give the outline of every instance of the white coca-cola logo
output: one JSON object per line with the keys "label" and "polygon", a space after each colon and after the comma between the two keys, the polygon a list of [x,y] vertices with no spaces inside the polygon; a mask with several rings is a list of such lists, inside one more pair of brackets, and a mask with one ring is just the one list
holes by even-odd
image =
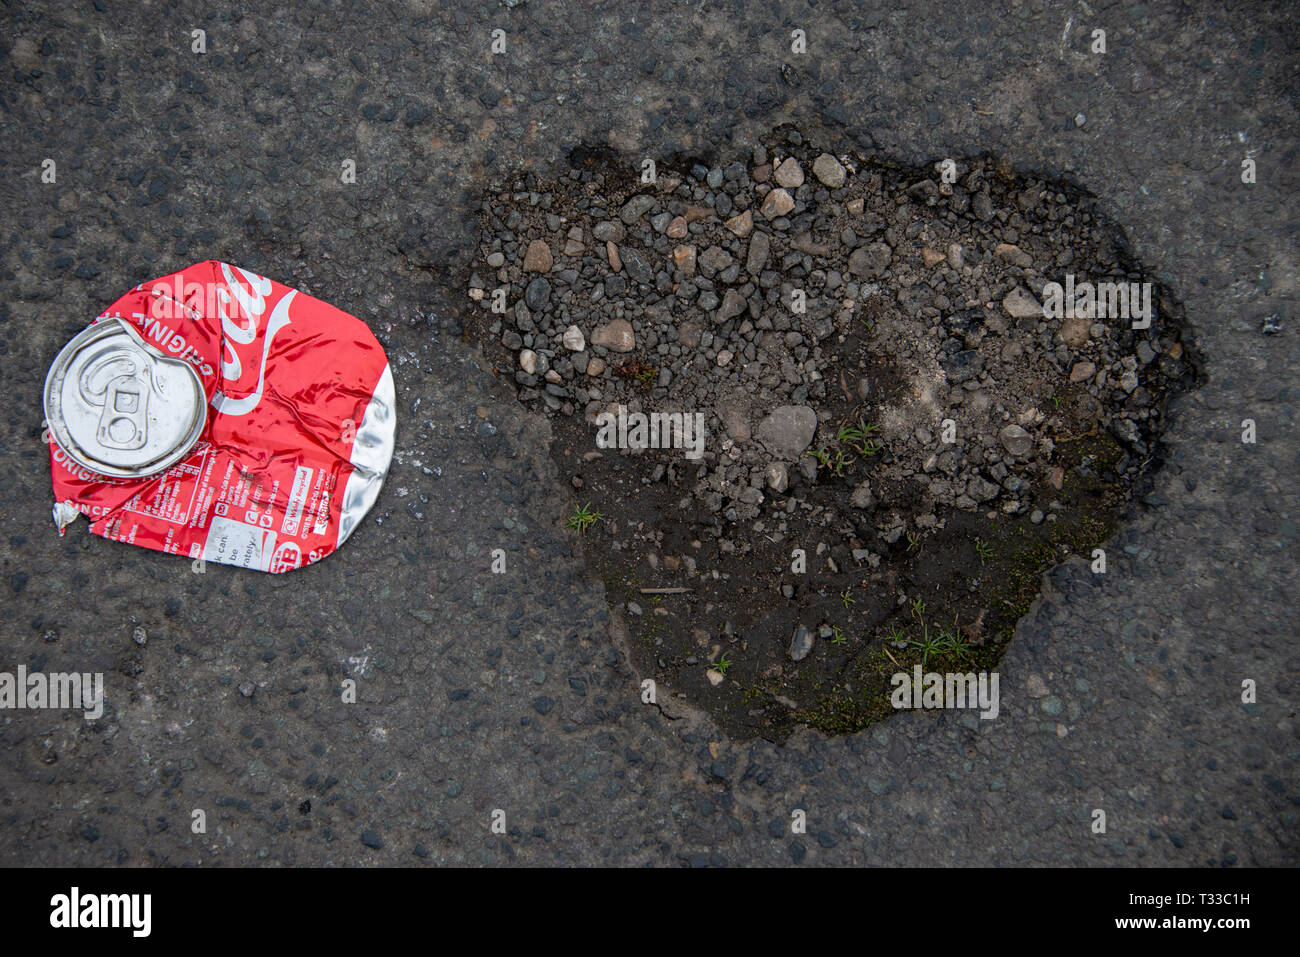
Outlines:
{"label": "white coca-cola logo", "polygon": [[[257,338],[260,322],[266,308],[266,298],[273,288],[270,280],[238,267],[233,268],[245,279],[242,283],[236,279],[228,264],[220,263],[226,287],[218,289],[216,312],[221,321],[222,341],[221,371],[223,379],[234,383],[244,377],[244,364],[237,346],[253,344]],[[290,323],[289,305],[298,292],[290,289],[276,304],[267,320],[260,357],[253,351],[244,354],[244,359],[259,361],[256,389],[241,398],[231,399],[220,390],[213,396],[212,407],[225,415],[245,415],[254,409],[262,398],[265,382],[266,361],[274,337],[279,330]],[[238,308],[232,311],[228,308],[233,302]]]}

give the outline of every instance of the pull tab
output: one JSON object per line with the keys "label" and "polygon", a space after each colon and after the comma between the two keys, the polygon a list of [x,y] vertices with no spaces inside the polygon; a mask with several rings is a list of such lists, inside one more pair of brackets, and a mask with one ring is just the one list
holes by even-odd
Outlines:
{"label": "pull tab", "polygon": [[105,394],[105,400],[97,431],[97,440],[107,447],[123,450],[139,449],[147,440],[146,419],[149,391],[147,382],[142,384],[138,375],[120,375],[109,382]]}

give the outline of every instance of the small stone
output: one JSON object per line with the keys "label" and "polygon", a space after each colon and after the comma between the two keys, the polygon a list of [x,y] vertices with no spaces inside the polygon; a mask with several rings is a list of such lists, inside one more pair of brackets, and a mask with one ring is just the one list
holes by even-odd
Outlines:
{"label": "small stone", "polygon": [[611,268],[616,273],[622,271],[622,262],[619,254],[617,245],[611,240],[606,242],[606,249],[608,261]]}
{"label": "small stone", "polygon": [[728,403],[720,406],[717,411],[728,435],[735,441],[741,443],[748,442],[752,434],[745,408],[737,403]]}
{"label": "small stone", "polygon": [[667,228],[666,233],[669,238],[676,239],[686,238],[688,231],[688,224],[684,217],[677,216],[672,219]]}
{"label": "small stone", "polygon": [[977,350],[968,349],[959,351],[949,356],[940,358],[940,363],[946,375],[948,381],[952,384],[960,384],[974,379],[983,370],[985,362],[984,358]]}
{"label": "small stone", "polygon": [[538,362],[538,356],[536,352],[530,349],[523,349],[519,355],[518,360],[521,370],[530,375],[536,373]]}
{"label": "small stone", "polygon": [[654,271],[641,252],[625,245],[618,250],[629,277],[638,283],[649,284],[654,283]]}
{"label": "small stone", "polygon": [[1013,244],[1001,243],[994,248],[994,255],[1003,260],[1026,270],[1032,266],[1032,258]]}
{"label": "small stone", "polygon": [[739,238],[744,238],[748,236],[752,230],[753,226],[753,218],[752,211],[747,209],[742,213],[726,221],[725,224],[726,228]]}
{"label": "small stone", "polygon": [[527,286],[525,290],[525,303],[532,312],[544,312],[550,300],[551,288],[549,281],[541,276],[537,276]]}
{"label": "small stone", "polygon": [[591,341],[594,346],[599,346],[615,352],[623,353],[630,352],[635,348],[636,343],[634,331],[629,321],[625,319],[616,319],[599,327],[593,332]]}
{"label": "small stone", "polygon": [[1076,316],[1071,318],[1066,318],[1061,325],[1060,334],[1062,341],[1072,349],[1077,349],[1087,344],[1090,338],[1090,321],[1085,318]]}
{"label": "small stone", "polygon": [[762,203],[761,212],[769,221],[785,215],[793,209],[795,204],[793,199],[785,189],[778,188],[770,191]]}
{"label": "small stone", "polygon": [[802,168],[795,158],[789,157],[781,163],[774,172],[773,176],[779,186],[789,189],[796,189],[804,183],[805,176]]}
{"label": "small stone", "polygon": [[135,643],[140,646],[145,646],[147,643],[147,634],[146,629],[142,626],[137,626],[133,629],[132,638]]}
{"label": "small stone", "polygon": [[754,434],[772,453],[791,460],[796,459],[810,444],[816,431],[817,419],[815,411],[807,406],[783,406],[776,409],[759,423]]}
{"label": "small stone", "polygon": [[696,247],[688,245],[682,245],[674,248],[673,257],[674,264],[678,270],[689,276],[694,274],[696,270]]}
{"label": "small stone", "polygon": [[1036,699],[1046,697],[1049,693],[1049,689],[1045,682],[1039,675],[1031,673],[1026,680],[1026,689],[1029,696]]}
{"label": "small stone", "polygon": [[941,263],[945,262],[945,254],[927,247],[922,249],[922,256],[923,262],[926,268],[933,268]]}
{"label": "small stone", "polygon": [[1030,515],[1030,522],[1035,525],[1041,524],[1044,518],[1044,514],[1041,509],[1034,508]]}
{"label": "small stone", "polygon": [[817,179],[831,189],[837,189],[844,185],[846,175],[846,171],[843,165],[833,156],[827,153],[823,153],[815,159],[813,166],[813,172]]}
{"label": "small stone", "polygon": [[543,240],[533,240],[529,245],[525,254],[523,267],[526,272],[546,273],[553,267],[553,257],[549,246]]}
{"label": "small stone", "polygon": [[563,346],[573,352],[582,352],[585,348],[585,338],[581,330],[575,325],[570,325],[564,332],[562,338]]}
{"label": "small stone", "polygon": [[1001,429],[999,436],[1000,442],[1007,452],[1018,458],[1024,458],[1032,453],[1034,446],[1034,440],[1032,435],[1019,425],[1010,424]]}
{"label": "small stone", "polygon": [[624,224],[630,226],[637,222],[640,218],[654,206],[656,201],[653,196],[646,194],[639,194],[629,199],[620,210],[620,218]]}
{"label": "small stone", "polygon": [[1002,304],[1007,313],[1013,318],[1022,318],[1043,317],[1042,307],[1031,293],[1021,287],[1015,287],[1004,299]]}
{"label": "small stone", "polygon": [[691,321],[686,321],[681,324],[678,331],[678,341],[683,348],[692,350],[699,346],[701,339],[703,330],[698,323]]}
{"label": "small stone", "polygon": [[599,357],[593,356],[588,363],[586,370],[586,374],[591,377],[597,377],[601,375],[607,366],[606,362]]}
{"label": "small stone", "polygon": [[967,494],[977,502],[983,503],[993,500],[998,494],[1000,486],[978,475],[969,481],[967,488]]}
{"label": "small stone", "polygon": [[713,668],[706,669],[706,676],[712,686],[716,687],[722,683],[725,679],[722,673]]}
{"label": "small stone", "polygon": [[716,273],[726,269],[735,261],[732,255],[717,245],[708,247],[698,255],[698,264],[701,271],[708,277],[713,277]]}
{"label": "small stone", "polygon": [[739,315],[747,309],[748,303],[738,290],[728,288],[726,292],[721,306],[714,315],[712,320],[716,324],[720,324]]}
{"label": "small stone", "polygon": [[858,248],[849,256],[848,267],[852,273],[862,279],[872,279],[880,276],[890,264],[892,257],[892,252],[889,246],[882,242],[876,242]]}
{"label": "small stone", "polygon": [[750,240],[746,262],[746,269],[751,276],[759,276],[765,266],[770,255],[770,238],[765,232],[756,232]]}
{"label": "small stone", "polygon": [[964,266],[964,251],[962,246],[957,243],[952,243],[947,248],[947,258],[949,266],[957,271]]}
{"label": "small stone", "polygon": [[[660,172],[658,175],[656,185],[660,192],[672,193],[678,189],[682,183],[682,179],[679,175],[669,172]],[[523,0],[513,0],[515,6],[525,1]],[[508,1],[507,5],[511,5]]]}
{"label": "small stone", "polygon": [[1096,369],[1094,363],[1089,361],[1084,361],[1076,363],[1069,374],[1069,383],[1075,383],[1091,379],[1095,374]]}
{"label": "small stone", "polygon": [[876,499],[868,482],[861,482],[854,490],[851,496],[850,501],[851,505],[856,508],[865,509],[873,507],[876,503]]}
{"label": "small stone", "polygon": [[864,199],[860,197],[850,201],[846,205],[847,211],[852,215],[860,215],[864,212],[865,204]]}
{"label": "small stone", "polygon": [[596,224],[593,228],[593,235],[599,241],[604,241],[618,243],[622,242],[626,236],[626,230],[620,223],[612,221],[603,221]]}
{"label": "small stone", "polygon": [[782,493],[787,490],[789,482],[788,466],[783,462],[775,462],[768,466],[765,472],[765,479],[769,488],[778,493]]}
{"label": "small stone", "polygon": [[361,843],[365,846],[372,849],[378,850],[383,848],[384,844],[379,834],[373,830],[368,829],[362,831],[360,837]]}
{"label": "small stone", "polygon": [[811,653],[814,643],[814,635],[805,625],[799,624],[794,631],[789,648],[789,657],[796,662],[804,660]]}

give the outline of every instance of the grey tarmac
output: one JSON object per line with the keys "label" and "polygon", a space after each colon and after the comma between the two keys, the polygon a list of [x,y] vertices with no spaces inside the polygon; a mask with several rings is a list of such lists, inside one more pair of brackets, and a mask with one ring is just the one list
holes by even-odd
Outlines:
{"label": "grey tarmac", "polygon": [[[592,5],[575,17],[550,4],[282,5],[274,18],[181,0],[160,14],[132,4],[12,5],[2,15],[0,370],[3,374],[0,667],[105,673],[105,716],[52,712],[0,713],[1,863],[31,865],[333,864],[892,865],[1295,865],[1300,789],[1296,765],[1297,393],[1295,16],[1287,2],[1259,2],[1233,14],[1210,2],[1114,5],[1083,15],[1078,4],[1039,0],[962,4],[686,4]],[[746,157],[762,132],[793,119],[836,157],[858,149],[917,163],[992,153],[1014,167],[1069,177],[1100,197],[1139,255],[1182,298],[1207,361],[1205,382],[1175,407],[1166,468],[1111,545],[1104,576],[1077,559],[1054,570],[1000,666],[1000,716],[910,711],[850,738],[797,733],[782,746],[729,739],[672,700],[644,706],[598,582],[584,576],[579,538],[562,526],[574,503],[546,452],[550,426],[523,410],[459,337],[478,195],[516,170],[557,171],[573,147],[608,145],[637,171],[641,157]],[[339,555],[283,577],[209,566],[94,538],[80,521],[60,539],[52,527],[39,398],[45,371],[63,343],[128,287],[209,257],[232,261],[318,296],[366,320],[389,352],[399,396],[398,454],[378,505]],[[808,53],[790,52],[791,25],[807,30]],[[1089,52],[1093,29],[1107,29],[1108,53]],[[792,810],[807,811],[808,834],[790,834]],[[357,680],[358,704],[341,703],[343,679]],[[193,29],[206,31],[207,53],[190,52]],[[1242,444],[1243,419],[1257,423],[1258,443]],[[506,834],[489,831],[493,810],[505,810]],[[495,548],[507,553],[506,574],[490,572]],[[206,811],[207,833],[191,832],[193,810]],[[496,28],[506,31],[506,53],[489,52]],[[1092,833],[1093,810],[1106,811],[1107,832]],[[1245,158],[1257,163],[1257,182],[1241,182]],[[1256,703],[1240,700],[1246,679],[1258,684]]]}

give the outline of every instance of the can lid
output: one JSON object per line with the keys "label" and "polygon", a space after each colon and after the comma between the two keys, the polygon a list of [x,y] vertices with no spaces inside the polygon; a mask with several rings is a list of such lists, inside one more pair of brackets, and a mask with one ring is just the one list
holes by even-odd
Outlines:
{"label": "can lid", "polygon": [[52,437],[71,459],[97,474],[116,477],[142,477],[164,471],[186,456],[196,443],[206,423],[207,403],[201,378],[188,362],[167,356],[150,347],[124,320],[95,322],[69,341],[57,356],[46,377],[44,392],[45,417]]}

